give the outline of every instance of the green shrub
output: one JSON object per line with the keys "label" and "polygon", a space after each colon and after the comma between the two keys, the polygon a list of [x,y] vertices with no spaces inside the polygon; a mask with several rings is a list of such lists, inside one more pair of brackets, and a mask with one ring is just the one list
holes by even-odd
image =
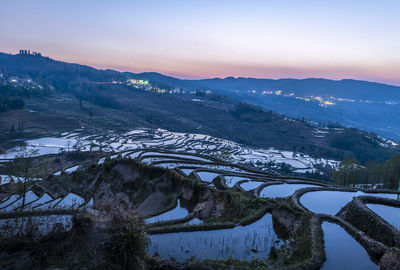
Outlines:
{"label": "green shrub", "polygon": [[113,218],[111,222],[111,239],[105,243],[105,253],[107,262],[113,269],[140,269],[147,254],[146,249],[149,243],[149,239],[147,238],[142,221],[136,216],[127,216],[120,213],[117,213]]}

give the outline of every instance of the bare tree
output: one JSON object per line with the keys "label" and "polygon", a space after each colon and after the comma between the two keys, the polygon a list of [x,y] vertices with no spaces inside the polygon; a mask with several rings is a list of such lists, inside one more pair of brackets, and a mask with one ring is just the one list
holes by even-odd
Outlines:
{"label": "bare tree", "polygon": [[[22,190],[19,191],[22,195],[22,205],[21,209],[23,210],[25,206],[26,197],[26,193],[30,184],[34,179],[34,176],[32,171],[33,163],[33,157],[37,156],[39,150],[35,150],[31,149],[33,150],[24,150],[15,157],[12,171],[17,175],[21,175],[22,179]],[[13,177],[10,174],[10,178]]]}

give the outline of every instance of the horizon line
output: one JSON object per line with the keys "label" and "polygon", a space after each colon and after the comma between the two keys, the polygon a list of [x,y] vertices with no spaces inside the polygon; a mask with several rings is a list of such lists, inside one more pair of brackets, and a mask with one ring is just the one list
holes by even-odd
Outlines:
{"label": "horizon line", "polygon": [[[312,79],[317,80],[326,80],[338,82],[347,80],[363,82],[374,83],[379,84],[396,87],[400,87],[400,83],[390,83],[382,81],[377,81],[364,79],[344,78],[337,79],[324,77],[282,77],[278,78],[250,76],[251,77],[237,76],[231,75],[223,77],[212,77],[187,76],[176,74],[167,74],[162,71],[143,71],[137,72],[119,69],[120,68],[109,68],[98,66],[95,64],[75,62],[76,61],[68,62],[68,60],[56,59],[41,53],[40,57],[47,58],[56,61],[63,62],[71,64],[76,64],[93,68],[97,70],[107,71],[108,70],[117,72],[122,73],[132,73],[137,74],[150,73],[154,73],[173,78],[186,81],[203,80],[221,79],[222,80],[229,78],[240,79],[272,80],[276,81],[281,80],[308,80]],[[9,53],[0,51],[0,53],[7,54],[15,56],[20,55],[20,53]],[[30,50],[32,53],[37,51]]]}

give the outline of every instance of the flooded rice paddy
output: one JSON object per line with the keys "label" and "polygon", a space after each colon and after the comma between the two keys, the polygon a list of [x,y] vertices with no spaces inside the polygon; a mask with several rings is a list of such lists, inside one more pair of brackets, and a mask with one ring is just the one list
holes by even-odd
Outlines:
{"label": "flooded rice paddy", "polygon": [[237,182],[245,180],[249,180],[248,179],[244,177],[234,176],[224,176],[226,184],[229,188],[232,188]]}
{"label": "flooded rice paddy", "polygon": [[199,176],[201,180],[207,182],[211,182],[218,176],[220,175],[217,173],[202,171],[198,172],[196,172],[198,176]]}
{"label": "flooded rice paddy", "polygon": [[366,204],[366,206],[381,217],[387,222],[396,228],[400,230],[400,208],[385,205],[375,204]]}
{"label": "flooded rice paddy", "polygon": [[330,191],[312,191],[314,192],[309,192],[301,196],[300,200],[301,204],[309,210],[315,213],[322,214],[328,214],[335,215],[348,203],[356,196],[373,196],[394,199],[398,198],[396,194],[376,193],[367,193],[359,191],[357,192]]}
{"label": "flooded rice paddy", "polygon": [[[25,193],[25,196],[20,195],[16,194],[10,196],[10,197],[0,201],[0,212],[9,212],[18,210],[22,210],[21,209],[24,202],[24,207],[23,210],[38,210],[61,209],[76,209],[81,207],[85,205],[85,200],[77,194],[71,193],[64,197],[53,199],[50,195],[46,193],[39,197],[38,195],[30,190]],[[23,197],[25,197],[25,201],[23,202]]]}
{"label": "flooded rice paddy", "polygon": [[189,213],[187,209],[182,207],[181,206],[180,200],[178,198],[177,206],[173,209],[169,211],[163,213],[159,215],[149,218],[148,217],[145,221],[146,224],[158,222],[162,221],[166,221],[183,218],[187,216],[188,216]]}
{"label": "flooded rice paddy", "polygon": [[263,184],[265,182],[248,181],[250,182],[247,182],[240,184],[240,187],[244,189],[245,191],[249,191],[257,188]]}
{"label": "flooded rice paddy", "polygon": [[72,215],[47,215],[43,216],[39,216],[23,217],[4,219],[0,219],[0,231],[9,237],[30,231],[34,231],[36,236],[41,236],[56,230],[69,231],[72,227]]}
{"label": "flooded rice paddy", "polygon": [[329,222],[323,222],[322,227],[324,234],[325,249],[326,255],[326,261],[321,269],[326,270],[346,269],[353,270],[367,270],[380,269],[376,264],[372,262],[368,254],[365,249],[340,226]]}
{"label": "flooded rice paddy", "polygon": [[[319,159],[315,159],[305,154],[279,150],[275,149],[256,149],[247,147],[234,142],[206,135],[171,132],[161,129],[147,129],[143,128],[120,134],[112,132],[102,135],[83,135],[81,130],[74,133],[64,133],[59,135],[59,137],[47,137],[25,141],[25,146],[20,146],[9,149],[4,153],[0,155],[0,159],[13,159],[23,151],[37,150],[36,155],[55,154],[61,151],[71,151],[75,149],[79,149],[83,151],[89,151],[92,146],[96,146],[104,151],[112,151],[117,152],[131,150],[150,148],[155,148],[163,150],[173,150],[177,152],[194,153],[215,156],[234,163],[246,163],[251,164],[261,169],[267,168],[271,169],[278,168],[280,163],[286,163],[295,171],[302,173],[312,171],[319,172],[315,165],[336,167],[338,162],[333,160]],[[198,161],[205,162],[211,161],[205,158],[190,156],[178,153],[168,155],[172,158],[187,158]],[[133,153],[131,158],[137,158],[139,154]],[[155,152],[149,154],[159,155],[161,153]],[[228,157],[222,153],[230,153]]]}
{"label": "flooded rice paddy", "polygon": [[320,187],[316,185],[304,184],[278,184],[276,185],[270,185],[263,188],[260,194],[261,197],[273,198],[286,197],[291,196],[296,190],[304,188],[313,187]]}
{"label": "flooded rice paddy", "polygon": [[279,247],[282,243],[273,230],[272,216],[267,214],[259,220],[247,226],[240,226],[230,229],[226,229],[206,231],[182,232],[150,235],[151,243],[148,250],[151,255],[157,252],[163,257],[170,258],[174,258],[179,261],[183,261],[194,256],[199,259],[226,259],[231,258],[241,260],[250,260],[253,258],[267,258],[272,246]]}

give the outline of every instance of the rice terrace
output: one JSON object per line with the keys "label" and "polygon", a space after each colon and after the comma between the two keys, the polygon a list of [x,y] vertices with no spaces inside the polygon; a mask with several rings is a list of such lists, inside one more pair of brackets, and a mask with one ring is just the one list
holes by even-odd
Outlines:
{"label": "rice terrace", "polygon": [[[36,153],[28,159],[40,158],[40,162],[30,161],[27,177],[2,175],[0,211],[2,233],[10,238],[21,235],[37,238],[47,235],[62,248],[70,241],[80,241],[74,245],[82,245],[91,234],[111,234],[114,219],[123,219],[126,224],[135,223],[137,230],[147,234],[148,240],[142,239],[150,256],[146,259],[155,269],[168,265],[179,268],[192,267],[199,264],[205,267],[224,269],[228,265],[239,267],[280,269],[305,268],[317,268],[334,262],[344,255],[354,264],[359,264],[361,259],[367,268],[391,263],[393,249],[399,246],[399,223],[388,218],[399,213],[398,195],[391,190],[346,188],[319,180],[307,179],[304,174],[289,177],[264,171],[263,159],[272,168],[282,162],[292,165],[292,170],[316,170],[314,164],[337,166],[335,162],[327,160],[314,160],[309,157],[279,151],[247,148],[226,140],[219,140],[206,135],[173,133],[163,130],[137,129],[122,135],[97,136],[81,135],[79,131],[69,134],[27,141],[25,146],[14,147],[2,155],[2,171],[16,167],[20,153]],[[25,249],[42,249],[55,255],[45,259],[50,265],[60,260],[57,248],[49,250],[45,239]],[[80,251],[65,249],[62,256],[82,256],[91,259],[93,264],[99,263],[83,247]],[[54,170],[50,175],[33,175],[35,171],[40,171],[41,164],[47,164],[46,171]],[[349,243],[353,253],[343,247],[339,254],[332,247]],[[34,252],[29,254],[31,262],[42,261],[41,255]],[[86,232],[84,239],[73,239],[82,229]],[[81,155],[88,159],[83,163],[74,163]],[[100,244],[91,242],[91,249],[101,249]],[[127,261],[133,258],[123,257]]]}

